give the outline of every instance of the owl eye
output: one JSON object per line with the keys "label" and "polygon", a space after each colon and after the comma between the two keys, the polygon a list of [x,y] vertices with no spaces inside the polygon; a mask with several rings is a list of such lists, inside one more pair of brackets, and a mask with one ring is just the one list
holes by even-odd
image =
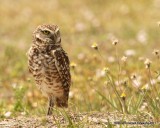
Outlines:
{"label": "owl eye", "polygon": [[49,35],[50,33],[50,31],[46,30],[42,31],[44,33],[42,34]]}

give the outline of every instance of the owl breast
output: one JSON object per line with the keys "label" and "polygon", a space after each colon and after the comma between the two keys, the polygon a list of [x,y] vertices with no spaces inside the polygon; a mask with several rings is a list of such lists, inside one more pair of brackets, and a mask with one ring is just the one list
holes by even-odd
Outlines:
{"label": "owl breast", "polygon": [[35,79],[36,83],[36,84],[40,90],[44,93],[44,95],[48,96],[49,95],[53,95],[57,97],[61,97],[63,95],[63,91],[62,84],[60,80],[60,76],[58,75],[58,71],[57,71],[55,63],[55,59],[54,56],[53,56],[48,53],[40,53],[33,51],[35,50],[30,50],[29,55],[29,67],[30,71],[33,75]]}

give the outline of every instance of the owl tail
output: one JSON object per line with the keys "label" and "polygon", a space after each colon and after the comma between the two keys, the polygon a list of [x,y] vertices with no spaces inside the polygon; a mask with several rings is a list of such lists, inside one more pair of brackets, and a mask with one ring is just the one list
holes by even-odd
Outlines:
{"label": "owl tail", "polygon": [[56,98],[56,106],[58,107],[62,107],[67,108],[68,106],[68,98],[64,97],[66,98],[61,98],[63,97],[59,98]]}

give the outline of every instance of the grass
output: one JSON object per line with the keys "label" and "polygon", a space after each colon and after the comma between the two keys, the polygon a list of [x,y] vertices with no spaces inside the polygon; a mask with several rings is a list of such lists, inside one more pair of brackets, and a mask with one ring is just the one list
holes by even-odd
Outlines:
{"label": "grass", "polygon": [[[106,0],[108,1],[96,0],[67,1],[59,0],[60,1],[52,0],[44,1],[18,0],[13,2],[10,0],[1,1],[0,8],[0,22],[1,26],[0,33],[0,61],[0,115],[1,119],[8,118],[4,115],[8,112],[12,112],[8,117],[15,117],[19,115],[26,115],[30,116],[35,115],[44,115],[46,112],[47,100],[35,86],[34,81],[27,68],[27,60],[26,53],[32,42],[32,32],[39,24],[50,23],[54,23],[60,26],[62,37],[62,43],[70,58],[71,62],[71,70],[73,83],[71,87],[71,93],[69,103],[69,108],[75,113],[79,113],[96,111],[101,112],[110,112],[119,111],[117,112],[133,115],[149,115],[153,117],[156,122],[160,121],[159,112],[160,114],[160,80],[159,51],[156,52],[154,49],[159,50],[160,34],[160,27],[158,27],[157,23],[160,19],[159,12],[159,0],[120,1],[114,0]],[[69,123],[73,122],[68,119]]]}

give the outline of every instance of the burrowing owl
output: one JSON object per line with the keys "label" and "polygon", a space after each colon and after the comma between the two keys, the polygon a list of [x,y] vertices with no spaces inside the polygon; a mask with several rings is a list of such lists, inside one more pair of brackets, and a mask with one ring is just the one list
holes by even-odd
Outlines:
{"label": "burrowing owl", "polygon": [[68,107],[68,99],[70,86],[71,82],[71,78],[69,64],[69,59],[67,55],[63,49],[62,50],[61,42],[61,38],[59,28],[57,25],[41,25],[37,27],[37,28],[33,33],[33,43],[31,47],[28,52],[28,64],[29,70],[33,75],[34,79],[35,77],[36,84],[43,93],[48,97],[49,101],[48,113],[46,114],[51,115],[52,113],[52,109],[54,105],[54,103],[59,107]]}

